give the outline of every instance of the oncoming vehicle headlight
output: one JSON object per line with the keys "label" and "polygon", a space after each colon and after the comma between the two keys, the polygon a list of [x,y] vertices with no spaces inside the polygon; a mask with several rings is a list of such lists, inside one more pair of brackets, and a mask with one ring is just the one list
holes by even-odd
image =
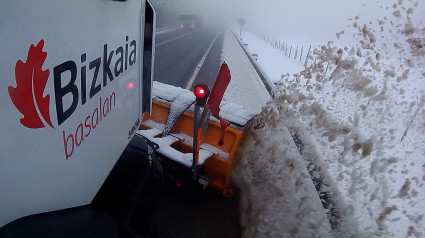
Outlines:
{"label": "oncoming vehicle headlight", "polygon": [[180,28],[184,28],[184,25],[182,24],[181,23]]}

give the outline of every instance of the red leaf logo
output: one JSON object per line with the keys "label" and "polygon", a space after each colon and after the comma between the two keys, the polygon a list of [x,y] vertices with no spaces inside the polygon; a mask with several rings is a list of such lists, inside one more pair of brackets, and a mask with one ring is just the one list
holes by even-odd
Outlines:
{"label": "red leaf logo", "polygon": [[16,88],[9,86],[8,89],[11,100],[17,109],[23,114],[23,118],[20,119],[21,124],[26,127],[34,129],[46,127],[46,124],[53,128],[50,118],[49,109],[50,97],[49,93],[43,98],[44,89],[45,89],[49,74],[49,69],[42,71],[42,66],[44,63],[47,56],[47,52],[43,52],[44,41],[43,39],[35,46],[32,44],[29,49],[27,59],[25,63],[20,60],[16,62],[15,70]]}

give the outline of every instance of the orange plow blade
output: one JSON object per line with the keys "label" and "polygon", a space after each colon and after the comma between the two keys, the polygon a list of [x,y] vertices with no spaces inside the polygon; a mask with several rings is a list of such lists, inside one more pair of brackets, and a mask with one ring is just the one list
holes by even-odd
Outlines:
{"label": "orange plow blade", "polygon": [[[228,197],[233,196],[234,191],[231,187],[231,174],[236,153],[241,142],[244,132],[244,128],[255,115],[239,106],[229,103],[226,105],[231,107],[228,114],[236,113],[236,115],[227,115],[224,111],[222,116],[230,122],[230,126],[226,129],[224,137],[224,143],[219,145],[219,141],[221,130],[219,121],[211,117],[208,121],[206,132],[199,133],[200,140],[199,141],[200,148],[199,155],[199,165],[203,167],[201,177],[208,178],[208,185],[220,191],[223,195]],[[158,153],[161,157],[172,160],[178,165],[190,167],[192,160],[192,153],[194,122],[193,106],[180,115],[180,116],[172,127],[169,134],[163,135],[163,133],[172,102],[154,97],[151,114],[145,113],[142,120],[138,133],[155,143],[159,145]],[[153,86],[171,87],[173,86],[158,84]],[[166,168],[164,168],[166,174]]]}

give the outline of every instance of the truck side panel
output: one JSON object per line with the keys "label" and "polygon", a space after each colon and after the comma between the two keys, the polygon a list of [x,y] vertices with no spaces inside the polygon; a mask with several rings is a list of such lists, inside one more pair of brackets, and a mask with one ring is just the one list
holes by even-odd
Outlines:
{"label": "truck side panel", "polygon": [[9,222],[22,216],[72,207],[90,203],[141,122],[142,97],[143,29],[145,1],[132,0],[124,1],[100,0],[38,0],[2,0],[0,4],[0,43],[2,50],[0,57],[0,133],[0,227]]}

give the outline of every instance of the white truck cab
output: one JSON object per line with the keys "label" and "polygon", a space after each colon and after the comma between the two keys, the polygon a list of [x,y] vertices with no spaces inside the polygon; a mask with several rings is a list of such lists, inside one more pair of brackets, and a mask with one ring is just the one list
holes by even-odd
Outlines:
{"label": "white truck cab", "polygon": [[115,1],[111,0],[2,0],[0,4],[0,43],[2,50],[0,57],[0,152],[0,228],[17,219],[30,215],[82,206],[91,203],[141,123],[142,113],[150,110],[153,61],[154,29],[155,22],[153,9],[146,0]]}

